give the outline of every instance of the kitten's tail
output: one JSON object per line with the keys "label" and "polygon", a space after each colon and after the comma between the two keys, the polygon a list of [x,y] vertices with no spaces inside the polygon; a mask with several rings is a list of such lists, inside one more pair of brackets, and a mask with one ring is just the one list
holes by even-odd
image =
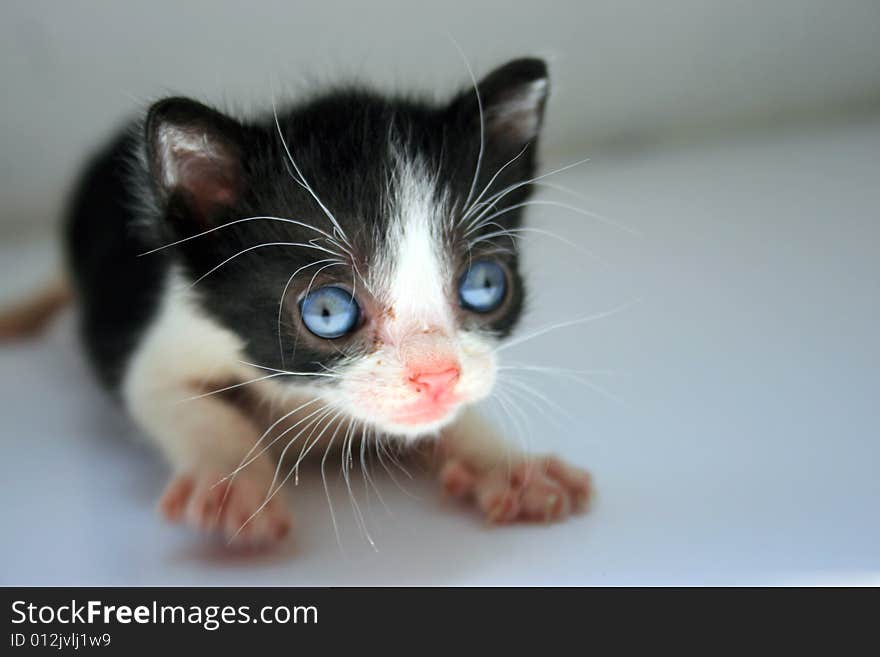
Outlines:
{"label": "kitten's tail", "polygon": [[73,296],[70,284],[66,275],[59,273],[46,286],[24,299],[5,308],[0,308],[0,341],[8,341],[33,337],[37,335],[46,328],[52,318],[71,301]]}

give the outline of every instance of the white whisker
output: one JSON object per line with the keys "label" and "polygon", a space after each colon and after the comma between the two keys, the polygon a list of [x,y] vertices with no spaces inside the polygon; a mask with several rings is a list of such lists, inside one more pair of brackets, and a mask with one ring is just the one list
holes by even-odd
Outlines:
{"label": "white whisker", "polygon": [[282,332],[282,317],[284,300],[290,285],[295,277],[302,271],[313,266],[325,263],[345,264],[343,260],[327,259],[323,259],[303,266],[294,271],[288,279],[284,287],[279,301],[277,321],[277,327],[279,350],[279,354],[283,368],[285,365],[285,357],[283,349]]}
{"label": "white whisker", "polygon": [[282,372],[277,372],[272,374],[267,375],[231,385],[194,396],[179,400],[174,403],[182,403],[196,400],[224,392],[251,384],[269,379],[287,375]]}
{"label": "white whisker", "polygon": [[[294,436],[289,440],[279,455],[277,460],[277,464],[268,490],[266,503],[277,490],[287,482],[294,469],[292,469],[276,488],[276,484],[288,450],[303,434],[311,428],[311,431],[304,441],[305,445],[314,434],[321,422],[336,410],[328,405],[327,405],[318,410],[320,415],[307,424]],[[298,423],[287,429],[274,440],[273,443],[297,426]]]}
{"label": "white whisker", "polygon": [[590,161],[590,158],[586,158],[532,178],[514,183],[490,196],[479,204],[483,207],[481,212],[471,222],[469,226],[480,220],[482,216],[490,210],[493,204],[508,194],[522,187],[533,183],[562,172]]}
{"label": "white whisker", "polygon": [[317,397],[287,413],[270,425],[245,455],[240,463],[230,474],[218,481],[216,485],[224,481],[234,479],[237,474],[263,455],[276,443],[285,435],[310,418],[327,408],[326,404],[321,406],[296,422],[290,427],[286,429],[255,455],[251,456],[253,453],[276,426],[306,406],[319,400]]}
{"label": "white whisker", "polygon": [[263,243],[246,248],[240,251],[226,259],[195,280],[191,285],[192,287],[231,261],[246,253],[250,252],[256,249],[275,246],[291,246],[315,249],[341,258],[340,254],[326,248],[311,243],[291,242],[270,242],[268,243]]}
{"label": "white whisker", "polygon": [[640,232],[602,215],[568,204],[550,200],[536,199],[525,201],[508,206],[487,216],[479,223],[469,227],[465,234],[469,234],[477,230],[483,225],[483,221],[490,221],[517,209],[532,206],[546,206],[562,208],[597,220],[634,235],[641,236]]}
{"label": "white whisker", "polygon": [[352,443],[354,439],[354,433],[356,426],[353,419],[351,419],[343,439],[343,446],[341,458],[343,476],[349,495],[356,521],[363,535],[374,550],[378,553],[378,548],[371,536],[351,485],[350,476],[350,472],[353,462],[351,454]]}
{"label": "white whisker", "polygon": [[247,361],[240,360],[237,362],[257,369],[295,376],[334,378],[340,378],[339,374],[327,372],[296,372],[279,369],[252,363]]}
{"label": "white whisker", "polygon": [[561,371],[537,367],[521,367],[512,369],[541,372],[549,374],[555,374],[562,377],[576,382],[594,391],[619,405],[626,406],[625,400],[618,396],[606,390],[591,380],[581,375],[585,372],[600,373],[611,373],[607,370]]}
{"label": "white whisker", "polygon": [[362,425],[361,448],[361,457],[362,469],[365,480],[372,488],[376,494],[377,498],[385,510],[389,515],[393,515],[386,503],[381,493],[375,483],[371,474],[369,473],[368,460],[366,456],[367,444],[369,437],[368,429],[366,425]]}
{"label": "white whisker", "polygon": [[[328,264],[324,265],[315,271],[303,296],[303,298],[307,297],[309,294],[316,278],[322,271],[330,267],[339,265],[345,262],[335,261]],[[295,358],[296,351],[298,347],[299,337],[300,334],[298,330],[295,334],[294,341],[293,352],[290,358]],[[281,319],[281,305],[279,305],[278,327],[279,329],[279,345],[281,348],[281,337],[280,333]],[[282,365],[285,363],[282,359]]]}
{"label": "white whisker", "polygon": [[[287,478],[276,487],[273,490],[274,479],[267,492],[267,494],[260,506],[247,518],[233,535],[229,539],[230,544],[238,535],[269,503],[280,490],[286,482]],[[281,458],[283,459],[283,454]]]}
{"label": "white whisker", "polygon": [[241,460],[238,466],[230,473],[213,484],[212,489],[225,481],[229,481],[219,505],[217,515],[218,519],[223,509],[233,482],[238,473],[268,450],[277,441],[273,441],[255,456],[250,458],[253,452],[257,450],[262,442],[275,426],[303,408],[317,401],[319,398],[314,398],[297,407],[280,418],[267,429],[255,442]]}
{"label": "white whisker", "polygon": [[[392,458],[390,454],[387,450],[382,439],[383,435],[376,434],[376,453],[379,461],[391,480],[401,492],[412,499],[421,501],[421,498],[402,486],[386,463],[382,456],[383,453]],[[411,478],[412,478],[407,471],[397,464],[400,469]]]}
{"label": "white whisker", "polygon": [[[505,410],[514,426],[515,432],[523,452],[528,454],[528,431],[525,429],[528,424],[528,418],[524,413],[518,404],[514,403],[508,396],[505,391],[500,388],[496,388],[497,399],[499,403]],[[518,413],[519,421],[517,422],[514,417],[514,411]]]}
{"label": "white whisker", "polygon": [[573,369],[515,363],[509,363],[496,368],[500,371],[513,370],[522,370],[539,372],[551,374],[570,375],[617,375],[624,374],[622,370],[602,369]]}
{"label": "white whisker", "polygon": [[449,37],[462,59],[466,67],[472,82],[478,106],[480,130],[480,145],[473,178],[468,195],[464,204],[465,209],[469,207],[474,194],[479,177],[485,148],[485,132],[484,113],[482,101],[479,90],[479,86],[472,68],[463,50],[456,40],[450,34]]}
{"label": "white whisker", "polygon": [[555,330],[577,325],[588,323],[617,314],[640,302],[642,299],[636,299],[611,309],[591,315],[550,325],[536,331],[503,344],[495,349],[496,353],[527,341],[541,336],[547,333]]}
{"label": "white whisker", "polygon": [[326,460],[328,456],[342,423],[338,424],[326,448],[322,459],[320,468],[324,490],[328,503],[328,507],[334,531],[339,548],[344,554],[344,549],[341,540],[338,526],[329,489],[326,478]]}
{"label": "white whisker", "polygon": [[527,143],[520,152],[499,168],[497,172],[492,177],[484,188],[471,205],[465,207],[465,209],[460,220],[465,221],[478,204],[485,194],[491,187],[497,178],[506,168],[520,157],[527,150],[531,143]]}
{"label": "white whisker", "polygon": [[482,235],[475,239],[469,242],[471,249],[481,242],[491,242],[493,238],[505,236],[511,239],[516,249],[515,239],[523,235],[533,234],[545,236],[557,240],[595,260],[607,268],[609,266],[593,252],[584,248],[578,244],[552,231],[544,229],[527,226],[526,227],[510,228],[505,228]]}
{"label": "white whisker", "polygon": [[278,135],[280,139],[285,152],[291,164],[299,177],[299,182],[309,193],[317,203],[331,222],[338,233],[340,238],[351,248],[351,244],[347,236],[335,217],[321,200],[310,185],[297,165],[287,144],[282,131],[278,117],[276,105],[273,97],[272,101],[273,115]]}
{"label": "white whisker", "polygon": [[[538,399],[542,401],[550,408],[573,422],[575,421],[574,416],[559,404],[525,382],[511,378],[507,378],[503,383],[513,386],[518,389],[523,399],[530,401],[536,408],[541,408],[533,400]],[[510,391],[512,395],[516,391],[512,389]]]}
{"label": "white whisker", "polygon": [[286,218],[271,216],[252,216],[231,221],[199,233],[164,245],[139,254],[139,257],[148,255],[162,250],[167,249],[225,228],[241,223],[260,220],[269,220],[278,222],[287,223],[310,229],[319,233],[324,236],[336,246],[340,246],[334,239],[331,234],[310,224],[302,221]]}

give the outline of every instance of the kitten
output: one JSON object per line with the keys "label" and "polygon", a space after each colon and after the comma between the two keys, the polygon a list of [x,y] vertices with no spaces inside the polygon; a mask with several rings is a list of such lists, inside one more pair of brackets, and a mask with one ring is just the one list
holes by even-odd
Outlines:
{"label": "kitten", "polygon": [[76,192],[65,236],[86,349],[97,373],[169,462],[174,472],[159,505],[165,516],[241,542],[267,543],[284,537],[290,526],[284,495],[274,495],[303,458],[358,441],[435,439],[436,466],[446,492],[473,501],[492,522],[557,519],[584,507],[590,492],[588,475],[557,460],[517,454],[468,408],[491,393],[497,368],[495,348],[517,327],[525,296],[515,244],[504,231],[518,227],[535,169],[535,148],[549,87],[546,65],[538,59],[517,59],[497,69],[472,88],[441,104],[387,97],[352,87],[336,90],[252,121],[239,121],[186,98],[163,99],[92,162]]}

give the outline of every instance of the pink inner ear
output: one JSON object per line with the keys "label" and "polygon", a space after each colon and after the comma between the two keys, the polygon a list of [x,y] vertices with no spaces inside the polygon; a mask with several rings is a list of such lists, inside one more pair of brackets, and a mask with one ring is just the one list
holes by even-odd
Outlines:
{"label": "pink inner ear", "polygon": [[206,219],[219,208],[233,204],[238,196],[241,186],[241,166],[237,148],[222,137],[211,134],[202,128],[169,124],[162,127],[159,137],[162,177],[165,187],[170,191],[182,192],[192,211],[202,219]]}
{"label": "pink inner ear", "polygon": [[535,137],[540,126],[543,104],[546,98],[547,82],[544,78],[520,86],[500,97],[495,104],[487,109],[489,130],[496,138],[517,143],[522,143]]}
{"label": "pink inner ear", "polygon": [[215,157],[207,153],[190,151],[177,157],[178,165],[175,186],[185,191],[200,216],[206,217],[220,207],[233,205],[239,193],[238,166],[229,158]]}

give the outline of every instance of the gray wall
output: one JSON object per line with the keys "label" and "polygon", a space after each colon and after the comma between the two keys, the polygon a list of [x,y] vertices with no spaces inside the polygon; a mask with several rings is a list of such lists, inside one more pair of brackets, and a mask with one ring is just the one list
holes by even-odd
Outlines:
{"label": "gray wall", "polygon": [[275,88],[293,94],[307,81],[355,77],[393,88],[416,88],[444,93],[467,79],[463,63],[446,35],[453,34],[479,74],[510,57],[530,52],[550,58],[555,86],[548,117],[545,151],[552,155],[680,136],[731,125],[872,106],[880,96],[880,8],[878,0],[695,1],[569,0],[539,3],[440,1],[427,4],[390,0],[344,3],[331,0],[257,2],[156,0],[151,2],[1,1],[0,36],[3,106],[0,130],[0,230],[47,227],[55,220],[62,195],[85,150],[138,105],[168,92],[186,93],[241,109],[266,104]]}

